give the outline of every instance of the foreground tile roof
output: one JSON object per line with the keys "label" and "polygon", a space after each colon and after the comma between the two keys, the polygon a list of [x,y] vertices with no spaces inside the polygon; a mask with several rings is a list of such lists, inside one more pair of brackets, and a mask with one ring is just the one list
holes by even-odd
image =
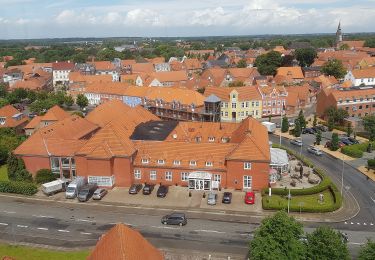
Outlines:
{"label": "foreground tile roof", "polygon": [[23,114],[11,105],[7,105],[1,108],[0,109],[0,117],[6,119],[0,124],[0,128],[1,128],[12,127],[10,128],[16,127],[24,123],[28,120],[27,117],[23,116]]}

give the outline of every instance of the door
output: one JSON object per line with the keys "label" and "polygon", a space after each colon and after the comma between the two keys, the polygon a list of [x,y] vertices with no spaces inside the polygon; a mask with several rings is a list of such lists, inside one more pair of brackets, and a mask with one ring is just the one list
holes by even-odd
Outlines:
{"label": "door", "polygon": [[232,112],[232,120],[235,121],[236,121],[236,112]]}

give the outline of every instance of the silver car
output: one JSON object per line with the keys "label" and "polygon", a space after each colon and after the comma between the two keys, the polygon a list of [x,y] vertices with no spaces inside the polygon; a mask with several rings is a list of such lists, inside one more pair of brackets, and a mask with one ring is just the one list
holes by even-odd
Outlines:
{"label": "silver car", "polygon": [[93,199],[96,200],[100,200],[106,195],[108,191],[106,189],[102,188],[98,188],[94,193],[93,195]]}
{"label": "silver car", "polygon": [[323,154],[321,150],[318,148],[311,145],[307,148],[307,150],[308,152],[314,154],[318,156],[321,156]]}
{"label": "silver car", "polygon": [[290,143],[294,145],[300,146],[304,145],[303,144],[301,139],[294,139],[290,140]]}
{"label": "silver car", "polygon": [[207,204],[210,205],[216,205],[217,199],[217,194],[213,193],[209,193],[207,199]]}

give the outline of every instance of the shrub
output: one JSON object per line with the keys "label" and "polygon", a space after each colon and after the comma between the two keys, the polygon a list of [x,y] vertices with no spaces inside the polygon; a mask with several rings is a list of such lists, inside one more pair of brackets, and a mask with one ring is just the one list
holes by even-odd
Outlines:
{"label": "shrub", "polygon": [[39,184],[42,184],[55,180],[56,178],[53,174],[50,169],[41,169],[37,171],[35,178],[35,182]]}
{"label": "shrub", "polygon": [[346,155],[356,158],[362,158],[363,154],[363,151],[362,151],[356,147],[350,146],[345,146],[341,148],[341,152]]}
{"label": "shrub", "polygon": [[370,159],[366,162],[368,163],[368,168],[371,169],[375,169],[375,159]]}
{"label": "shrub", "polygon": [[35,184],[28,182],[8,181],[0,181],[0,192],[11,193],[21,194],[26,195],[32,195],[36,193],[37,192],[37,188]]}

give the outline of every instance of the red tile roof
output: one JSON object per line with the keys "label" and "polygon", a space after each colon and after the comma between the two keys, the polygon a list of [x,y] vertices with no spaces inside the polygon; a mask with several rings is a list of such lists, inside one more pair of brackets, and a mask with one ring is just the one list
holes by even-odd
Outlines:
{"label": "red tile roof", "polygon": [[54,62],[56,63],[52,63],[52,69],[55,70],[73,70],[74,68],[74,63],[70,62]]}
{"label": "red tile roof", "polygon": [[[3,118],[0,122],[0,128],[4,128],[9,127],[11,128],[16,127],[23,124],[28,121],[28,118],[26,117],[15,108],[11,105],[7,105],[1,108],[0,109],[0,118]],[[17,116],[17,117],[14,116],[18,115]]]}

